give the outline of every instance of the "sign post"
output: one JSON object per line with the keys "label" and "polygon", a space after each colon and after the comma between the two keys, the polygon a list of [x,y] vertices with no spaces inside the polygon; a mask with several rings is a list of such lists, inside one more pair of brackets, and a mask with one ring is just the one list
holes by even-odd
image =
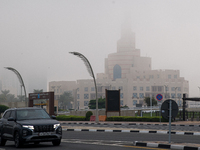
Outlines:
{"label": "sign post", "polygon": [[161,94],[157,94],[156,99],[157,99],[159,103],[158,102],[159,106],[159,116],[160,118],[159,119],[161,124],[161,102],[163,98],[163,95]]}
{"label": "sign post", "polygon": [[171,121],[174,117],[175,118],[178,113],[178,107],[177,103],[173,100],[171,99],[166,100],[165,102],[163,102],[161,107],[162,117],[166,118],[164,119],[169,119],[169,143],[171,143]]}

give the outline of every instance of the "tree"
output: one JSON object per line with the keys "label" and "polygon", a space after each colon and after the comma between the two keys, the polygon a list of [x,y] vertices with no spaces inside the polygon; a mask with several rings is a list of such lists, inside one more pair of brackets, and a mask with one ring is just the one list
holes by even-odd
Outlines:
{"label": "tree", "polygon": [[73,102],[73,98],[71,92],[64,92],[61,96],[60,94],[59,103],[63,108],[64,110],[64,108],[71,109],[72,107],[71,101],[72,102]]}
{"label": "tree", "polygon": [[25,99],[25,95],[19,95],[17,96],[18,100],[19,101],[23,101]]}
{"label": "tree", "polygon": [[34,91],[32,92],[37,93],[42,93],[43,91],[43,89],[39,90],[40,89],[34,89]]}
{"label": "tree", "polygon": [[0,115],[2,113],[9,108],[10,107],[8,107],[4,105],[0,105]]}
{"label": "tree", "polygon": [[5,101],[3,102],[7,101],[7,98],[10,91],[8,90],[1,90],[2,94],[0,96],[1,101]]}
{"label": "tree", "polygon": [[[144,100],[147,105],[147,106],[151,106],[150,101],[150,97],[145,97]],[[157,101],[153,96],[152,98],[152,106],[156,106],[157,105]]]}
{"label": "tree", "polygon": [[[105,108],[105,97],[104,99],[100,98],[98,100],[98,108],[100,109]],[[91,109],[96,109],[96,100],[90,100],[88,107]]]}

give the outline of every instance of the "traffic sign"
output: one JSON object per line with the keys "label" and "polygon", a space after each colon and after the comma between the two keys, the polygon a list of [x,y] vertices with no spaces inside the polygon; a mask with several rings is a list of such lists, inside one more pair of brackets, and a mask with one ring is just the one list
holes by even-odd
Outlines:
{"label": "traffic sign", "polygon": [[178,113],[178,106],[176,102],[173,100],[169,99],[165,101],[164,101],[161,106],[161,111],[162,117],[166,118],[164,119],[169,119],[170,114],[169,109],[170,111],[170,100],[171,102],[171,118],[175,118]]}
{"label": "traffic sign", "polygon": [[163,99],[163,95],[161,94],[157,94],[156,98],[159,102],[160,101]]}

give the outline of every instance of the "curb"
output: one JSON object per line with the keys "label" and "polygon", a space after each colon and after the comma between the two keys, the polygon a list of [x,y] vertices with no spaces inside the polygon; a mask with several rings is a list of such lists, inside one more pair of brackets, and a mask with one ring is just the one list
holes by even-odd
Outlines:
{"label": "curb", "polygon": [[[152,133],[165,134],[169,134],[169,132],[167,131],[157,131],[153,130],[155,131],[151,130],[118,130],[114,129],[116,130],[108,129],[61,129],[64,131],[81,131],[96,132],[124,132],[128,133],[126,132],[131,133],[131,132],[134,133]],[[184,135],[194,135],[199,136],[200,134],[200,132],[171,132],[171,134]]]}
{"label": "curb", "polygon": [[200,147],[193,147],[182,145],[170,144],[166,144],[152,143],[148,143],[135,141],[134,143],[133,141],[134,146],[141,146],[145,147],[160,148],[174,149],[185,150],[200,150]]}
{"label": "curb", "polygon": [[[86,123],[82,122],[84,123],[79,122],[69,123],[71,122],[67,123],[62,123],[61,121],[61,124],[83,124],[88,125],[86,124],[95,125],[106,125],[110,124],[117,125],[148,125],[163,126],[167,126],[170,124],[157,124],[143,123]],[[195,127],[200,127],[200,125],[191,125],[177,124],[171,124],[171,126],[180,126]]]}

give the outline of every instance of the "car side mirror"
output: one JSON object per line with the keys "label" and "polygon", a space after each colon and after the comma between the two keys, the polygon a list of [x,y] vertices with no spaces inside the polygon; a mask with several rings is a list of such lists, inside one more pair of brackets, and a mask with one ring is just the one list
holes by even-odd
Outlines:
{"label": "car side mirror", "polygon": [[52,119],[56,119],[56,116],[54,115],[51,116]]}
{"label": "car side mirror", "polygon": [[16,120],[12,117],[10,117],[9,116],[8,121],[14,121]]}

